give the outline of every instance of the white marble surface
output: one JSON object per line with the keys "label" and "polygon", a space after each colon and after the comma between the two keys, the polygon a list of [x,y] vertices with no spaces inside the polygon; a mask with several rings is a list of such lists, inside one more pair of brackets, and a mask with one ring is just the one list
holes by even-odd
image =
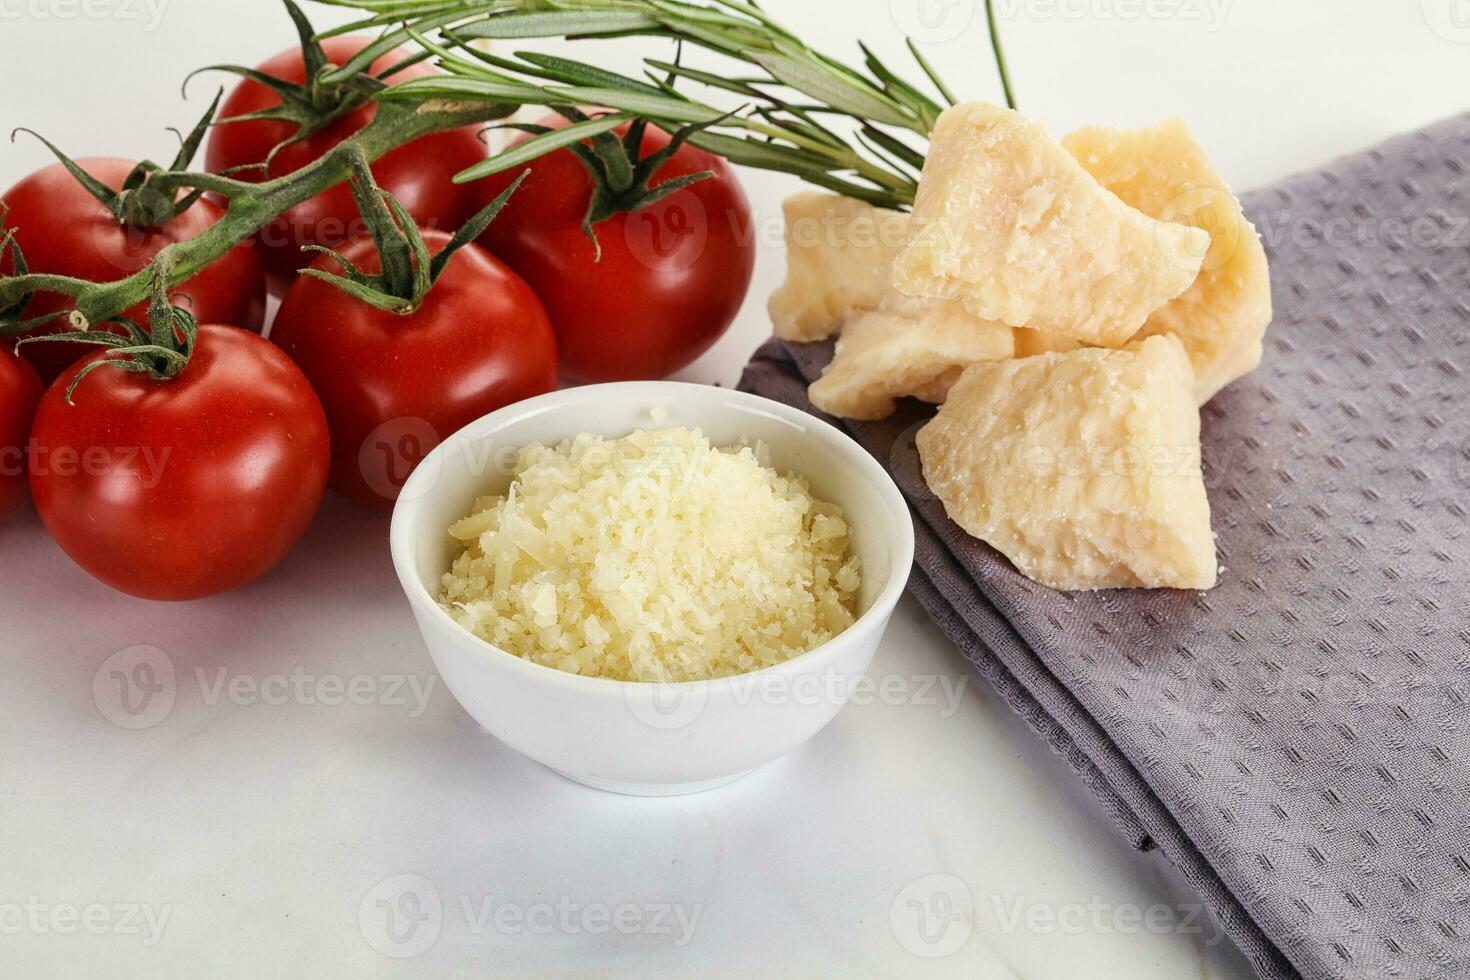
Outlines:
{"label": "white marble surface", "polygon": [[[852,706],[803,750],[722,791],[673,801],[613,798],[558,779],[482,734],[439,685],[395,585],[385,550],[386,517],[332,501],[289,561],[268,579],[234,594],[184,606],[143,603],[111,593],[66,562],[27,510],[0,526],[0,645],[11,676],[0,689],[0,973],[7,975],[710,975],[1124,978],[1247,977],[1249,970],[1161,857],[1132,853],[1074,775],[977,679],[910,600],[903,603],[873,669],[892,695]],[[1464,108],[1470,77],[1470,5],[1458,0],[1346,5],[1324,0],[997,0],[1021,105],[1059,132],[1083,121],[1132,125],[1179,112],[1239,187],[1255,185]],[[77,154],[163,155],[201,103],[181,104],[176,83],[186,69],[212,61],[255,61],[287,43],[284,16],[267,0],[0,0],[0,125],[32,125]],[[968,0],[772,0],[771,9],[837,53],[859,34],[896,53],[898,22],[932,42],[929,52],[962,94],[992,97],[996,91],[976,9]],[[767,330],[761,307],[782,266],[779,248],[766,248],[741,321],[686,377],[728,383]],[[117,679],[149,664],[163,689],[137,716],[123,710]],[[789,181],[755,174],[748,181],[765,236],[779,236],[777,205]],[[43,151],[25,139],[0,151],[0,187],[45,161]]]}

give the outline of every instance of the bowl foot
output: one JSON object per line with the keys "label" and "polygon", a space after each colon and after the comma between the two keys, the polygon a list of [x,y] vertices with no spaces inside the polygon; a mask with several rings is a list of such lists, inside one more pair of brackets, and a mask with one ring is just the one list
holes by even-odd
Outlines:
{"label": "bowl foot", "polygon": [[725,786],[746,776],[755,769],[704,781],[677,783],[648,783],[626,782],[574,775],[548,766],[551,770],[564,778],[601,791],[622,795],[645,797],[663,797],[695,794]]}

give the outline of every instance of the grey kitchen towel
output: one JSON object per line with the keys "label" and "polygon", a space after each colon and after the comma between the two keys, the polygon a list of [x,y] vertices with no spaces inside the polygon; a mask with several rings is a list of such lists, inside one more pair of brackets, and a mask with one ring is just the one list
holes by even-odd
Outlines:
{"label": "grey kitchen towel", "polygon": [[[1213,591],[1055,592],[1022,578],[1001,555],[954,526],[922,481],[913,436],[934,410],[909,400],[883,423],[840,423],[887,465],[912,504],[919,544],[911,591],[967,658],[1079,773],[1136,847],[1158,846],[1200,892],[1264,978],[1470,978],[1470,374],[1470,114],[1244,196],[1271,258],[1275,311],[1262,368],[1223,391],[1202,410],[1204,460],[1223,575]],[[740,387],[811,410],[804,388],[831,358],[831,343],[800,345],[770,341],[755,354]]]}

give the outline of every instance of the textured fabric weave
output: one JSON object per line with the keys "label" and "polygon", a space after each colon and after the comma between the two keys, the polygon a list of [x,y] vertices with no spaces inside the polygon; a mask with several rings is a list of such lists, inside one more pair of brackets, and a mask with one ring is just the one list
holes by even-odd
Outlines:
{"label": "textured fabric weave", "polygon": [[[1159,846],[1210,903],[1264,978],[1470,978],[1470,367],[1470,119],[1468,114],[1244,197],[1271,258],[1276,313],[1260,370],[1226,389],[1201,411],[1207,481],[1223,571],[1220,585],[1209,593],[1126,591],[1064,594],[1030,583],[996,552],[955,527],[922,482],[913,436],[934,410],[910,401],[881,423],[840,423],[889,467],[913,506],[919,545],[911,591],[961,651],[1079,772],[1136,847]],[[811,410],[804,389],[831,357],[831,344],[787,345],[773,340],[755,354],[740,387]]]}

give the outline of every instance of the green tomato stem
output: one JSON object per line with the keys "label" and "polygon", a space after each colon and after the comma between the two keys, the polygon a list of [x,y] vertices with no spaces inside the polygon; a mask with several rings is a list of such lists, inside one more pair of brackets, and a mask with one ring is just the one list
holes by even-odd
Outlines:
{"label": "green tomato stem", "polygon": [[354,157],[374,161],[389,151],[427,134],[507,117],[516,106],[489,102],[457,103],[432,100],[381,104],[373,122],[314,162],[290,174],[257,185],[214,175],[179,173],[154,176],[167,188],[177,185],[213,190],[228,198],[228,211],[221,220],[193,239],[166,246],[146,269],[106,284],[40,274],[0,279],[0,309],[17,301],[27,293],[42,290],[74,296],[75,302],[69,320],[75,330],[88,330],[101,325],[136,304],[149,299],[155,268],[167,269],[166,284],[171,288],[185,282],[280,214],[351,177]]}

